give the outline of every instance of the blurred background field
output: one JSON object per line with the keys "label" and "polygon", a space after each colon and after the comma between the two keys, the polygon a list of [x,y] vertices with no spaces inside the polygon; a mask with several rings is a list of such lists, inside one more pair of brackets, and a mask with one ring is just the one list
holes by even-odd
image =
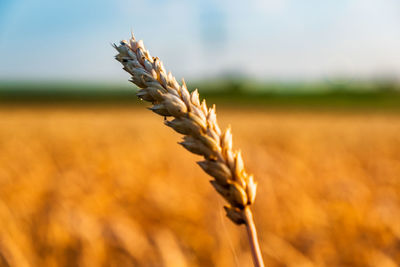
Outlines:
{"label": "blurred background field", "polygon": [[[375,112],[388,111],[398,112],[400,108],[400,83],[393,81],[372,81],[345,83],[341,84],[339,81],[332,83],[326,81],[316,82],[258,82],[243,78],[230,78],[222,77],[218,79],[204,80],[189,82],[189,90],[199,89],[202,96],[212,103],[225,106],[252,107],[266,109],[289,109],[324,110],[371,111]],[[0,102],[4,105],[21,104],[36,105],[48,105],[55,106],[61,104],[78,105],[99,105],[118,106],[122,105],[139,106],[136,95],[138,88],[129,83],[121,84],[116,83],[76,82],[65,82],[49,81],[45,82],[19,81],[0,81]]]}
{"label": "blurred background field", "polygon": [[254,209],[262,250],[267,266],[400,266],[400,3],[396,0],[303,1],[283,0],[216,1],[146,0],[87,1],[73,0],[1,0],[0,5],[0,266],[22,267],[31,266],[252,266],[244,228],[235,226],[225,218],[222,199],[212,190],[207,177],[195,163],[199,158],[189,153],[177,144],[181,137],[162,124],[164,120],[146,109],[147,105],[135,97],[137,89],[128,82],[129,76],[113,58],[115,52],[110,44],[128,37],[132,27],[137,38],[143,40],[153,56],[158,56],[179,80],[184,77],[190,89],[199,88],[200,95],[210,104],[217,104],[217,115],[222,127],[232,126],[235,148],[242,149],[246,166],[259,182],[258,193]]}
{"label": "blurred background field", "polygon": [[[222,206],[224,202],[213,190],[208,182],[209,178],[194,162],[200,158],[190,154],[177,144],[181,137],[162,124],[163,119],[140,107],[17,107],[1,108],[0,115],[0,223],[0,265],[5,266],[252,266],[244,229],[234,225],[224,217]],[[241,109],[225,107],[217,110],[222,127],[232,124],[235,146],[243,150],[246,165],[259,181],[258,197],[254,208],[264,257],[268,266],[396,266],[400,259],[400,118],[397,113],[364,114],[273,110]]]}

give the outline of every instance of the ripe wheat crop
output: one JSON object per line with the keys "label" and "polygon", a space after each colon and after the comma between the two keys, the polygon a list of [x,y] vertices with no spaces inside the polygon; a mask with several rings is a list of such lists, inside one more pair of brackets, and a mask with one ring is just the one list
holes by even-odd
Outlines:
{"label": "ripe wheat crop", "polygon": [[[254,203],[257,186],[252,175],[246,172],[240,151],[234,151],[232,144],[232,134],[229,128],[222,132],[217,122],[215,104],[212,108],[208,108],[205,100],[201,101],[197,89],[190,94],[183,79],[180,85],[169,71],[168,75],[159,58],[150,56],[149,51],[145,49],[142,41],[136,41],[133,35],[129,41],[121,41],[119,46],[113,45],[119,53],[116,58],[132,76],[131,82],[142,88],[137,92],[138,97],[153,104],[149,109],[158,114],[165,117],[165,124],[184,136],[183,141],[179,143],[190,152],[203,156],[204,160],[197,163],[205,172],[214,178],[211,183],[218,193],[222,195],[229,204],[224,207],[227,215],[234,223],[246,225],[255,267],[264,265],[250,206]],[[170,116],[174,119],[169,120]]]}
{"label": "ripe wheat crop", "polygon": [[[32,108],[22,107],[0,107],[0,266],[24,267],[37,266],[142,266],[146,267],[229,266],[251,267],[251,253],[241,229],[224,218],[224,210],[216,208],[222,201],[204,177],[202,170],[192,163],[199,157],[175,145],[181,136],[159,122],[163,120],[139,106],[116,108],[105,107],[85,108]],[[264,260],[267,266],[330,266],[334,267],[397,266],[400,261],[400,116],[395,114],[300,113],[292,111],[251,110],[223,107],[218,109],[220,127],[232,124],[236,144],[246,156],[246,165],[258,178],[259,185],[254,208]]]}

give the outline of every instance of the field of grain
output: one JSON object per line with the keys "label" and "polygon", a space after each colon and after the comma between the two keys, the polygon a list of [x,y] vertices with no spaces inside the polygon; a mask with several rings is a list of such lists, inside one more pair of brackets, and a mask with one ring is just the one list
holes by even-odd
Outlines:
{"label": "field of grain", "polygon": [[[238,227],[226,218],[222,207],[224,202],[208,183],[209,177],[194,163],[201,158],[189,153],[177,144],[181,137],[163,124],[161,118],[142,108],[24,108],[1,108],[0,113],[0,266],[217,266],[251,266],[251,259],[244,227]],[[258,193],[254,209],[262,249],[267,266],[397,266],[400,261],[400,116],[395,114],[366,114],[324,113],[320,114],[270,111],[219,109],[218,114],[221,126],[232,125],[235,147],[242,149],[247,170],[254,174],[259,183]]]}

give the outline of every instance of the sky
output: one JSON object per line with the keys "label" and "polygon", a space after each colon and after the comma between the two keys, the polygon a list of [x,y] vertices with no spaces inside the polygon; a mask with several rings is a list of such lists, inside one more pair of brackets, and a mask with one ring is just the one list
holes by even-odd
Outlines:
{"label": "sky", "polygon": [[129,37],[132,29],[138,39],[143,39],[152,56],[159,56],[166,66],[177,78],[196,79],[241,75],[261,80],[315,80],[340,78],[353,79],[400,78],[400,1],[396,0],[250,0],[246,1],[226,0],[112,0],[0,0],[0,80],[50,80],[95,81],[126,81],[129,77],[113,57],[116,53],[110,44]]}

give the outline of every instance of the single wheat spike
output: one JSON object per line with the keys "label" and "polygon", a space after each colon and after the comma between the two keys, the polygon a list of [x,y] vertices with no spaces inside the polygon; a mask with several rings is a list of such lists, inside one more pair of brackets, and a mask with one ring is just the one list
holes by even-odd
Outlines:
{"label": "single wheat spike", "polygon": [[[230,128],[222,132],[217,122],[215,105],[208,109],[205,100],[201,101],[197,89],[190,93],[184,81],[180,85],[171,73],[167,73],[159,58],[150,56],[149,51],[145,49],[142,41],[136,41],[133,35],[129,41],[125,40],[114,46],[119,53],[115,58],[124,65],[123,69],[132,75],[131,82],[141,88],[136,95],[140,98],[153,104],[149,109],[158,114],[165,117],[165,124],[184,136],[181,145],[191,152],[203,156],[205,160],[197,162],[203,170],[215,179],[211,181],[212,186],[224,197],[229,204],[224,207],[229,218],[238,225],[246,224],[252,249],[255,266],[264,266],[263,263],[250,207],[254,203],[257,185],[252,175],[248,174],[245,170],[240,150],[234,151],[232,145],[232,136]],[[173,118],[168,120],[169,116]]]}

